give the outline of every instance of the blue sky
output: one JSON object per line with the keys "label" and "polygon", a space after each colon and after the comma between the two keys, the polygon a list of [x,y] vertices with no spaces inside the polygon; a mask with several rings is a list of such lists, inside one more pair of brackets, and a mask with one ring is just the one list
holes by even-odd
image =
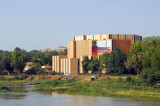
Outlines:
{"label": "blue sky", "polygon": [[49,48],[53,49],[59,46],[66,46],[68,41],[72,41],[74,36],[89,34],[136,34],[144,36],[142,37],[152,36],[156,36],[160,35],[160,0],[1,0],[0,3],[0,50],[14,50],[15,47],[19,47],[24,49],[28,51],[35,49],[39,50],[42,49]]}

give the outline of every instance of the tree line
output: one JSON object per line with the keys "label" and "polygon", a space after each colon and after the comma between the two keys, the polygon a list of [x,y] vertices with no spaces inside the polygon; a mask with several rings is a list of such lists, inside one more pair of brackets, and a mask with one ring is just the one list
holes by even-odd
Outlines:
{"label": "tree line", "polygon": [[0,74],[3,74],[3,72],[13,73],[15,71],[19,73],[22,73],[25,66],[26,61],[27,62],[31,62],[33,63],[32,65],[33,69],[36,69],[33,71],[37,71],[39,70],[41,66],[48,64],[48,65],[52,65],[52,56],[59,55],[67,55],[67,50],[66,50],[63,52],[52,51],[46,52],[42,52],[38,50],[33,50],[28,52],[25,50],[18,47],[17,47],[13,50],[15,51],[6,51],[0,50]]}
{"label": "tree line", "polygon": [[91,70],[91,73],[102,73],[102,70],[105,70],[107,74],[112,75],[124,75],[124,74],[128,75],[130,74],[139,76],[143,83],[150,84],[154,84],[158,81],[160,80],[160,39],[159,35],[158,37],[152,36],[154,37],[147,37],[145,38],[141,41],[136,41],[132,44],[128,53],[129,54],[125,54],[122,50],[117,48],[111,52],[109,53],[105,53],[100,56],[99,59],[90,59],[87,57],[84,58],[84,61],[82,61],[82,65],[84,73],[88,73],[89,70]]}

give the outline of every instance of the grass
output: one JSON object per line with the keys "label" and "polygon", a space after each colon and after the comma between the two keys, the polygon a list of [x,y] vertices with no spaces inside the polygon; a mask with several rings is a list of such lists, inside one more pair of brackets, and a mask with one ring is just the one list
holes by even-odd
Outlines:
{"label": "grass", "polygon": [[[149,100],[160,101],[160,84],[157,83],[155,86],[146,86],[139,84],[139,82],[135,79],[131,81],[127,81],[126,79],[122,79],[121,77],[117,79],[113,79],[107,78],[102,80],[88,81],[82,81],[84,82],[77,81],[73,79],[63,80],[42,80],[44,79],[38,80],[0,80],[0,82],[1,84],[14,83],[18,86],[25,86],[26,83],[35,85],[35,89],[32,91],[37,92],[47,93],[51,92],[64,93],[74,95],[96,96],[110,97],[127,98],[128,98],[144,100]],[[12,91],[15,92],[28,92],[27,91],[20,91]],[[7,91],[2,89],[0,92],[3,91],[1,92]]]}
{"label": "grass", "polygon": [[36,85],[34,90],[33,91],[41,92],[44,91],[51,91],[60,93],[64,93],[74,95],[80,95],[95,96],[114,97],[125,98],[129,98],[147,100],[151,100],[160,101],[160,88],[156,88],[149,86],[138,85],[132,82],[127,82],[123,79],[119,80],[120,79],[104,79],[106,80],[95,81],[83,82],[68,80],[62,80],[56,81],[58,80],[50,81],[46,81]]}

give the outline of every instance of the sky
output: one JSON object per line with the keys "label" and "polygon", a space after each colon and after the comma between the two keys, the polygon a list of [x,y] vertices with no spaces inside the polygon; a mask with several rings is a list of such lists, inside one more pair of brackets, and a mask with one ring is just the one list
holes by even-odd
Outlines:
{"label": "sky", "polygon": [[135,34],[140,35],[144,38],[150,36],[160,36],[160,0],[0,0],[0,50],[7,50],[12,51],[15,47],[19,47],[24,49],[28,51],[33,50],[41,50],[47,48],[53,49],[59,46],[67,46],[67,41],[72,41],[75,36],[83,35],[100,34]]}

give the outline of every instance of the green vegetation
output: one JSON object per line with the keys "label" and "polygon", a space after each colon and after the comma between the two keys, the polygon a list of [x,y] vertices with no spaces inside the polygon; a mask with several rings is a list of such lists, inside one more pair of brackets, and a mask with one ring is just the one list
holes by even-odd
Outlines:
{"label": "green vegetation", "polygon": [[90,69],[92,74],[98,73],[99,68],[100,64],[100,62],[96,57],[95,59],[91,59],[91,61],[89,65],[89,69]]}
{"label": "green vegetation", "polygon": [[109,53],[109,54],[108,58],[106,62],[107,62],[107,70],[109,70],[109,74],[114,75],[120,75],[124,74],[126,69],[125,70],[124,62],[127,60],[126,55],[121,49],[115,49],[113,52]]}
{"label": "green vegetation", "polygon": [[126,69],[124,65],[124,63],[127,59],[127,57],[125,53],[120,49],[116,48],[115,50],[110,53],[103,53],[105,54],[101,55],[99,61],[97,58],[93,59],[90,59],[89,61],[88,57],[84,57],[86,58],[82,61],[82,66],[85,73],[86,73],[89,71],[87,70],[91,70],[92,74],[97,73],[101,73],[103,69],[104,70],[106,70],[109,72],[106,74],[115,75],[121,75],[126,73]]}
{"label": "green vegetation", "polygon": [[159,101],[160,99],[160,95],[159,91],[160,89],[160,85],[155,85],[154,87],[148,86],[139,85],[139,80],[132,77],[128,77],[125,79],[121,78],[115,79],[110,79],[110,78],[102,80],[97,81],[81,82],[77,81],[73,79],[65,80],[47,80],[36,85],[34,90],[32,91],[39,92],[53,92],[64,93],[74,95],[80,95],[95,96],[114,97],[126,98],[130,98],[148,100],[155,100]]}
{"label": "green vegetation", "polygon": [[82,62],[83,72],[85,74],[87,74],[89,69],[88,70],[89,64],[89,58],[87,57],[86,56]]}
{"label": "green vegetation", "polygon": [[[75,79],[57,80],[47,80],[44,78],[40,80],[26,80],[25,76],[23,75],[21,75],[21,77],[19,76],[18,80],[14,79],[15,80],[9,80],[2,78],[4,80],[0,80],[0,83],[3,84],[16,84],[17,87],[23,87],[27,86],[28,84],[35,85],[35,89],[33,91],[35,92],[52,93],[52,92],[63,93],[74,95],[78,95],[95,96],[113,97],[124,98],[140,99],[144,100],[151,100],[160,101],[160,84],[158,83],[157,83],[150,85],[146,84],[142,84],[140,79],[137,79],[139,78],[135,76],[121,77],[114,79],[110,78],[109,76],[104,79],[100,80],[90,81],[84,81],[82,82]],[[10,92],[19,93],[25,93],[29,91],[25,90],[11,90],[4,87],[3,86],[1,91],[0,89],[0,92],[5,92],[9,90]],[[99,73],[96,75],[97,79],[101,77],[101,73]]]}
{"label": "green vegetation", "polygon": [[18,47],[17,47],[13,50],[15,51],[8,52],[10,51],[4,51],[0,50],[0,75],[8,74],[13,73],[13,71],[18,73],[22,73],[26,62],[31,62],[33,63],[32,67],[33,69],[26,73],[29,74],[37,74],[36,72],[40,70],[40,66],[48,64],[48,65],[52,65],[52,56],[59,55],[67,55],[67,50],[66,50],[63,52],[52,51],[46,52],[42,52],[37,50],[33,50],[28,52],[25,50]]}
{"label": "green vegetation", "polygon": [[18,73],[23,73],[23,70],[25,66],[25,62],[24,58],[21,53],[20,51],[15,51],[13,52],[12,53],[11,62],[11,66],[14,67],[14,70],[17,70]]}
{"label": "green vegetation", "polygon": [[0,86],[0,93],[3,92],[9,91],[9,88],[5,86]]}
{"label": "green vegetation", "polygon": [[141,81],[140,83],[146,85],[155,85],[160,80],[160,38],[159,36],[157,37],[149,37],[145,38],[141,41],[134,41],[136,42],[132,44],[129,51],[127,55],[121,50],[117,48],[111,52],[102,54],[99,58],[99,61],[98,59],[94,59],[88,60],[87,56],[82,63],[83,71],[84,69],[86,74],[90,69],[92,73],[101,73],[103,69],[104,70],[106,71],[106,74],[117,76],[128,75],[137,75]]}

